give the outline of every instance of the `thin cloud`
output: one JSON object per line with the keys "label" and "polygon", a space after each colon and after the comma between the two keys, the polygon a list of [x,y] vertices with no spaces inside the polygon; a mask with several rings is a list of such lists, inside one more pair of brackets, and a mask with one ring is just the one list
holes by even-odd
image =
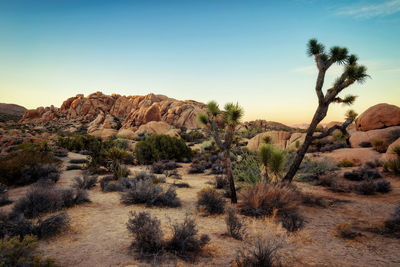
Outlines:
{"label": "thin cloud", "polygon": [[378,4],[374,4],[363,6],[359,6],[355,5],[348,7],[344,8],[337,12],[338,15],[343,15],[352,16],[356,18],[365,18],[382,17],[387,16],[400,12],[400,0],[389,0],[391,1],[386,1]]}

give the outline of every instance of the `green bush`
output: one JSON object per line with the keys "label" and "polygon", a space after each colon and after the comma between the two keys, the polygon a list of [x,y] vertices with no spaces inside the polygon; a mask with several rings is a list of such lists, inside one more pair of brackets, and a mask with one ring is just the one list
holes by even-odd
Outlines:
{"label": "green bush", "polygon": [[0,244],[0,266],[52,266],[53,264],[52,260],[47,260],[43,261],[38,257],[33,256],[34,251],[37,246],[37,239],[33,236],[27,235],[21,241],[18,237],[1,239]]}
{"label": "green bush", "polygon": [[261,180],[261,176],[260,163],[259,163],[256,152],[244,151],[241,155],[237,157],[237,160],[233,162],[233,166],[232,171],[233,175],[236,180],[241,181],[248,183],[254,184]]}
{"label": "green bush", "polygon": [[[13,151],[7,155],[0,157],[0,182],[7,185],[26,184],[26,183],[22,181],[26,178],[25,171],[32,169],[36,169],[42,165],[53,165],[57,167],[61,167],[61,160],[57,159],[51,151],[47,147],[35,144],[29,143],[27,144],[22,144]],[[34,182],[38,179],[27,179],[28,183]]]}
{"label": "green bush", "polygon": [[136,158],[140,164],[150,164],[157,161],[164,160],[172,160],[181,161],[184,159],[191,159],[192,153],[190,149],[183,140],[165,135],[151,135],[144,140],[137,143],[135,147],[135,152]]}
{"label": "green bush", "polygon": [[381,153],[385,153],[387,149],[387,147],[388,147],[382,139],[377,139],[379,138],[372,140],[372,145],[377,152]]}
{"label": "green bush", "polygon": [[186,142],[190,142],[199,141],[205,138],[204,134],[198,131],[191,131],[190,133],[186,133],[186,132],[180,134],[180,135]]}

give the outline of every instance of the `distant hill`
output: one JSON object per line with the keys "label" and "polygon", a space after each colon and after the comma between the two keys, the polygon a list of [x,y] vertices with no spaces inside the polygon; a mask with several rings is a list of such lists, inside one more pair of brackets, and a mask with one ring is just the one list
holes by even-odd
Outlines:
{"label": "distant hill", "polygon": [[27,109],[25,107],[14,104],[12,104],[0,103],[0,122],[13,121],[18,121],[20,120]]}

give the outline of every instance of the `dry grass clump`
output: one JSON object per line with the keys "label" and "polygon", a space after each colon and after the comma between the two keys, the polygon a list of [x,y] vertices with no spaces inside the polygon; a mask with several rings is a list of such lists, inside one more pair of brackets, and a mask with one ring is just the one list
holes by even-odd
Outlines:
{"label": "dry grass clump", "polygon": [[353,239],[357,237],[362,235],[361,233],[353,231],[351,225],[348,223],[341,223],[336,226],[336,231],[338,236],[345,239]]}
{"label": "dry grass clump", "polygon": [[393,152],[396,154],[396,158],[395,159],[391,159],[386,162],[385,161],[384,168],[387,170],[392,172],[396,175],[400,175],[400,146],[396,146],[393,148]]}
{"label": "dry grass clump", "polygon": [[372,141],[371,143],[375,150],[380,153],[385,153],[388,147],[386,143],[385,144],[384,140],[378,138],[373,140]]}
{"label": "dry grass clump", "polygon": [[241,192],[241,198],[242,200],[239,204],[242,214],[250,216],[271,216],[276,209],[279,214],[287,214],[296,212],[301,199],[299,193],[292,187],[280,184],[272,184],[261,182],[243,189]]}
{"label": "dry grass clump", "polygon": [[164,171],[171,170],[173,170],[180,167],[175,161],[169,160],[161,160],[163,161],[159,161],[152,164],[151,170],[153,173],[160,174],[164,173]]}
{"label": "dry grass clump", "polygon": [[263,266],[270,267],[274,267],[283,266],[282,260],[282,256],[280,252],[283,247],[283,244],[281,240],[273,238],[264,239],[258,238],[251,247],[247,246],[238,251],[234,266],[241,267],[259,267]]}
{"label": "dry grass clump", "polygon": [[198,192],[198,196],[197,205],[199,208],[203,208],[206,211],[211,214],[220,214],[224,213],[225,207],[225,201],[223,197],[219,192],[212,188],[204,188]]}
{"label": "dry grass clump", "polygon": [[244,221],[239,217],[235,208],[231,207],[227,209],[227,215],[225,219],[227,230],[228,235],[238,240],[242,240],[243,238],[246,234],[246,226]]}

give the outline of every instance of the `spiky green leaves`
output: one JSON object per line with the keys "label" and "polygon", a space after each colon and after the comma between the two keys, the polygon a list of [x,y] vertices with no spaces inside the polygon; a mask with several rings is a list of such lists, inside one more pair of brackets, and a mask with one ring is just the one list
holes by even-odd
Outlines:
{"label": "spiky green leaves", "polygon": [[346,119],[347,121],[347,119],[351,119],[353,121],[357,118],[358,114],[353,110],[351,109],[347,111],[345,115]]}
{"label": "spiky green leaves", "polygon": [[307,48],[307,54],[310,56],[316,55],[324,53],[324,49],[325,49],[323,44],[319,43],[316,39],[313,39],[309,40]]}
{"label": "spiky green leaves", "polygon": [[219,106],[215,101],[210,101],[207,105],[208,112],[209,112],[214,116],[218,115],[220,113]]}
{"label": "spiky green leaves", "polygon": [[352,54],[348,57],[347,62],[347,64],[350,65],[355,65],[357,63],[358,59],[358,57],[356,55]]}
{"label": "spiky green leaves", "polygon": [[346,95],[343,99],[339,97],[335,98],[334,101],[334,102],[343,104],[344,105],[349,105],[349,106],[353,104],[355,101],[357,97],[358,96],[352,95]]}
{"label": "spiky green leaves", "polygon": [[243,110],[238,104],[228,103],[227,103],[224,108],[224,122],[231,126],[235,126],[239,124],[241,119],[243,115]]}
{"label": "spiky green leaves", "polygon": [[331,61],[336,63],[341,64],[347,63],[348,56],[348,52],[347,48],[343,47],[335,46],[330,49],[330,59]]}
{"label": "spiky green leaves", "polygon": [[271,144],[263,144],[260,146],[259,153],[259,158],[264,167],[277,177],[278,177],[283,169],[285,158],[283,152],[279,150],[274,148]]}
{"label": "spiky green leaves", "polygon": [[209,121],[208,116],[206,114],[202,113],[198,115],[198,119],[200,123],[204,125],[208,125]]}
{"label": "spiky green leaves", "polygon": [[270,161],[273,149],[272,145],[268,144],[263,144],[260,146],[259,153],[259,157],[262,164],[266,167],[267,167]]}
{"label": "spiky green leaves", "polygon": [[352,82],[356,82],[363,83],[368,76],[369,78],[369,75],[367,73],[367,68],[365,67],[366,66],[353,64],[354,65],[348,65],[345,70],[345,76],[348,81]]}

